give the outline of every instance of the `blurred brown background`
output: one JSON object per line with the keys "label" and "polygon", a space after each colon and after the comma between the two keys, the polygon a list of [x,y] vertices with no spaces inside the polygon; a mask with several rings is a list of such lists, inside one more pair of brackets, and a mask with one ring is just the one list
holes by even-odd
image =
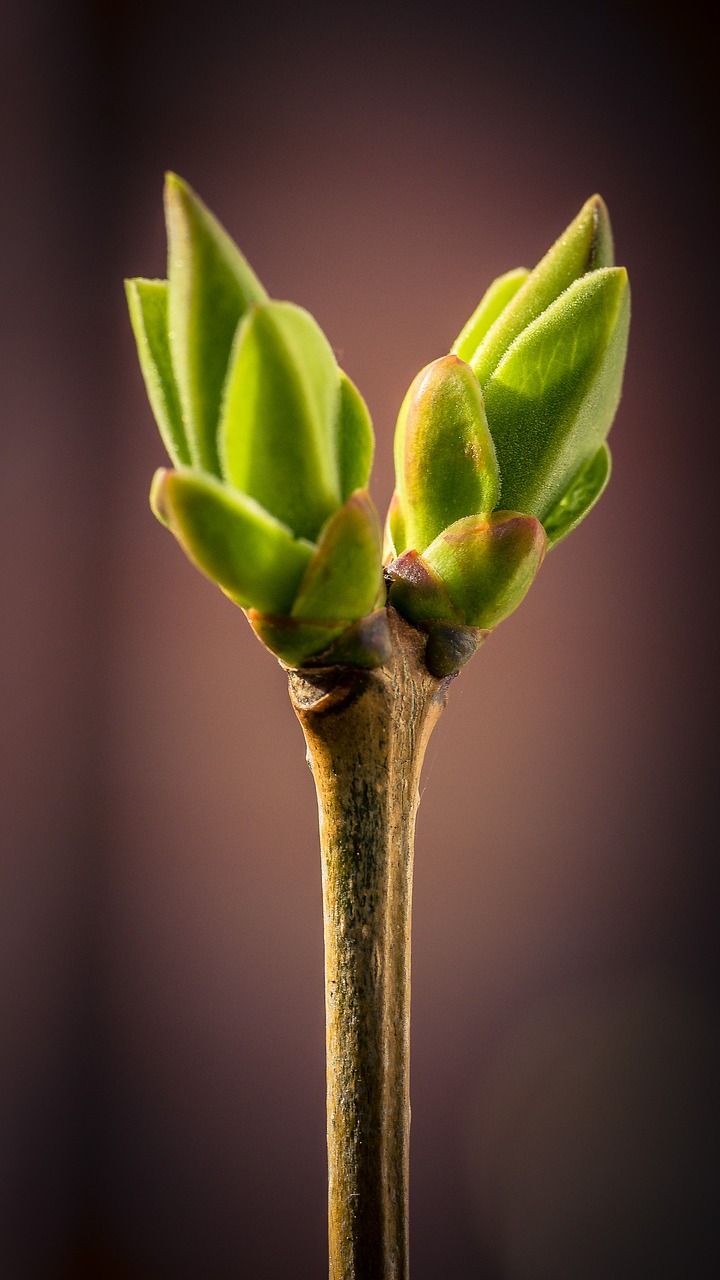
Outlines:
{"label": "blurred brown background", "polygon": [[189,566],[147,509],[149,476],[164,459],[137,368],[120,282],[126,274],[163,274],[162,171],[173,167],[191,182],[234,234],[272,294],[305,304],[317,317],[372,408],[378,442],[374,495],[383,508],[391,493],[391,433],[400,399],[420,365],[445,351],[494,274],[534,263],[594,189],[606,197],[633,286],[634,318],[626,390],[612,440],[616,474],[588,523],[550,557],[531,595],[457,681],[428,753],[418,833],[414,927],[412,1210],[413,1280],[575,1280],[710,1273],[698,1263],[717,1216],[717,801],[714,601],[717,593],[716,201],[711,200],[711,29],[697,10],[662,18],[638,3],[582,5],[566,10],[464,4],[401,9],[244,7],[216,0],[195,6],[8,1],[3,12],[2,129],[2,839],[0,1071],[0,1280],[317,1280],[326,1270],[321,902],[314,794],[280,671],[230,604]]}

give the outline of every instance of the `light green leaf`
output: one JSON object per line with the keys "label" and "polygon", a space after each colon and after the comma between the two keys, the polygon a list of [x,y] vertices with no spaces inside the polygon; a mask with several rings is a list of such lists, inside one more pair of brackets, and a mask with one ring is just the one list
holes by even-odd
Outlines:
{"label": "light green leaf", "polygon": [[354,384],[344,372],[340,370],[340,396],[337,423],[337,447],[341,497],[344,502],[356,489],[366,488],[369,481],[374,449],[374,437],[370,415],[364,400]]}
{"label": "light green leaf", "polygon": [[503,505],[545,519],[557,504],[580,469],[596,454],[611,426],[620,395],[626,350],[630,310],[627,274],[622,267],[594,271],[572,284],[512,345],[485,389],[485,407],[495,445],[502,479]]}
{"label": "light green leaf", "polygon": [[366,490],[358,490],[330,518],[321,532],[315,553],[299,589],[292,610],[292,617],[307,620],[358,619],[373,610],[382,582],[381,549],[381,531],[378,516]]}
{"label": "light green leaf", "polygon": [[613,265],[613,241],[607,209],[601,198],[596,195],[588,200],[573,221],[535,268],[492,326],[470,361],[483,389],[510,346],[520,334],[575,281],[588,272]]}
{"label": "light green leaf", "polygon": [[452,353],[429,364],[414,380],[400,410],[395,435],[396,484],[405,520],[407,543],[410,548],[421,551],[447,526],[463,516],[492,510],[498,499],[498,471],[493,442],[488,427],[479,385],[470,367]]}
{"label": "light green leaf", "polygon": [[219,476],[217,432],[221,400],[231,348],[238,323],[251,304],[267,300],[267,294],[236,245],[195,193],[175,174],[166,175],[165,200],[168,243],[169,319],[170,346],[193,465]]}
{"label": "light green leaf", "polygon": [[611,454],[606,442],[591,459],[581,468],[560,500],[544,519],[543,523],[548,539],[548,545],[552,546],[573,530],[582,521],[604,492],[611,474]]}
{"label": "light green leaf", "polygon": [[339,371],[327,339],[309,313],[291,303],[271,302],[253,308],[241,325],[231,361],[219,435],[223,472],[233,486],[253,497],[298,535],[315,541],[322,525],[340,502],[335,429],[339,403]]}
{"label": "light green leaf", "polygon": [[542,526],[534,517],[506,511],[492,513],[485,521],[472,516],[458,521],[439,536],[425,552],[423,558],[445,586],[453,606],[461,611],[466,625],[486,630],[494,628],[518,606],[533,581],[545,553],[546,539]]}
{"label": "light green leaf", "polygon": [[175,465],[189,465],[191,460],[183,423],[177,388],[173,371],[168,340],[167,281],[135,278],[124,281],[131,323],[137,346],[139,361],[149,400],[164,444]]}
{"label": "light green leaf", "polygon": [[471,363],[482,341],[491,327],[527,279],[530,272],[525,268],[517,268],[499,277],[491,284],[450,350],[464,361]]}
{"label": "light green leaf", "polygon": [[394,560],[406,550],[407,544],[404,516],[400,499],[396,490],[392,496],[387,512],[384,533],[383,558],[384,563]]}
{"label": "light green leaf", "polygon": [[294,538],[290,530],[274,518],[251,498],[231,490],[213,477],[189,470],[161,471],[153,481],[152,498],[153,509],[172,531],[192,562],[244,608],[253,607],[272,614],[289,613],[297,591],[315,550],[312,544]]}

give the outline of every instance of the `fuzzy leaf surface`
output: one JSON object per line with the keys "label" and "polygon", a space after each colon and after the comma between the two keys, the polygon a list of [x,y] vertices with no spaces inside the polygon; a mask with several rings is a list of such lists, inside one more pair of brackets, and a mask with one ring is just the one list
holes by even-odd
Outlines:
{"label": "fuzzy leaf surface", "polygon": [[324,523],[341,501],[337,459],[336,424],[340,395],[339,372],[332,349],[314,319],[303,309],[286,302],[271,302],[252,308],[239,330],[230,368],[220,428],[220,449],[224,474],[235,488],[249,494],[298,535],[314,541]]}
{"label": "fuzzy leaf surface", "polygon": [[575,281],[588,272],[614,265],[612,233],[606,206],[597,194],[588,200],[575,218],[534,269],[492,326],[472,358],[471,363],[483,389],[510,346],[521,333]]}
{"label": "fuzzy leaf surface", "polygon": [[498,277],[489,287],[450,350],[464,361],[470,363],[489,330],[530,275],[526,268],[517,268]]}
{"label": "fuzzy leaf surface", "polygon": [[557,504],[582,466],[597,453],[609,430],[619,401],[627,344],[630,308],[627,275],[623,267],[594,271],[577,281],[520,335],[501,362],[485,389],[485,406],[495,444],[502,481],[503,506],[544,519]]}
{"label": "fuzzy leaf surface", "polygon": [[300,586],[292,611],[292,617],[307,620],[328,620],[357,619],[368,614],[373,610],[382,582],[381,549],[381,531],[378,516],[366,490],[361,490],[354,493],[342,507],[332,515],[321,532],[316,550]]}
{"label": "fuzzy leaf surface", "polygon": [[267,300],[267,294],[242,254],[212,213],[181,179],[173,174],[166,175],[165,202],[168,244],[169,320],[170,346],[193,465],[219,476],[217,433],[221,401],[230,353],[238,323],[251,304]]}
{"label": "fuzzy leaf surface", "polygon": [[577,527],[599,499],[607,485],[611,472],[611,454],[606,442],[575,477],[563,496],[542,521],[548,538],[548,545],[552,546]]}
{"label": "fuzzy leaf surface", "polygon": [[213,477],[188,470],[160,472],[153,484],[153,506],[174,534],[192,562],[244,608],[253,607],[276,615],[289,613],[299,586],[315,551],[311,544],[293,537],[292,532],[246,495],[234,492]]}

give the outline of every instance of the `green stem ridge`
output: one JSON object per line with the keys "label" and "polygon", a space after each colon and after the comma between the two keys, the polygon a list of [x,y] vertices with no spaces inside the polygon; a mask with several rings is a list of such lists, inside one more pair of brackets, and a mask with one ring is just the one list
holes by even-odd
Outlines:
{"label": "green stem ridge", "polygon": [[427,741],[444,705],[450,678],[435,679],[424,664],[425,638],[389,608],[394,654],[385,666],[368,672],[348,667],[289,672],[291,699],[304,733],[318,796],[321,842],[325,956],[330,1280],[408,1280],[409,1045],[411,900],[415,819],[419,800],[419,779]]}

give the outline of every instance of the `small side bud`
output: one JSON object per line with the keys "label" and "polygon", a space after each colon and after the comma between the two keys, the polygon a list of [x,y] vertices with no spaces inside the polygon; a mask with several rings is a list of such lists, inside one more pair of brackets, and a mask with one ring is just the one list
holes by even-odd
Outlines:
{"label": "small side bud", "polygon": [[465,625],[486,630],[493,629],[517,607],[529,588],[540,566],[546,550],[546,535],[537,518],[500,510],[484,519],[466,517],[444,531],[425,551],[423,559],[443,584],[454,607],[458,610]]}
{"label": "small side bud", "polygon": [[412,550],[404,553],[389,566],[386,571],[389,584],[388,602],[410,622],[419,627],[442,620],[454,623],[464,622],[462,614],[453,606],[446,587],[440,578],[417,551]]}

